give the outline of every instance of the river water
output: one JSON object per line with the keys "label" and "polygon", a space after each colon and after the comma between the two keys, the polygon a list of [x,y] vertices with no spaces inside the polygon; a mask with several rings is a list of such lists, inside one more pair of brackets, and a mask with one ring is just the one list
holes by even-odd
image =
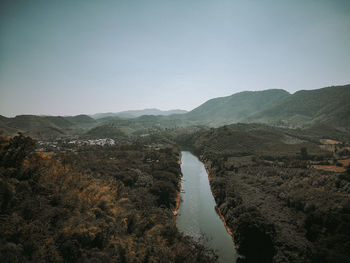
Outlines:
{"label": "river water", "polygon": [[215,249],[219,257],[219,262],[228,263],[236,262],[238,256],[236,252],[232,238],[227,232],[223,222],[215,210],[215,201],[211,191],[207,174],[203,163],[198,160],[199,159],[189,152],[185,151],[182,154],[182,159],[181,170],[183,174],[181,200],[176,221],[177,227],[185,234],[193,237],[198,240],[204,236],[205,244],[211,248]]}

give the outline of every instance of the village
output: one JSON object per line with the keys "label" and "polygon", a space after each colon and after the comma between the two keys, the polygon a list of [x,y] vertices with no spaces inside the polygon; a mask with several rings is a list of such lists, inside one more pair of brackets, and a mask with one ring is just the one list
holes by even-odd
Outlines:
{"label": "village", "polygon": [[68,140],[46,141],[39,141],[37,142],[38,146],[37,151],[44,152],[52,152],[71,149],[82,146],[113,146],[117,143],[114,139],[108,138],[101,138],[97,139],[80,139]]}

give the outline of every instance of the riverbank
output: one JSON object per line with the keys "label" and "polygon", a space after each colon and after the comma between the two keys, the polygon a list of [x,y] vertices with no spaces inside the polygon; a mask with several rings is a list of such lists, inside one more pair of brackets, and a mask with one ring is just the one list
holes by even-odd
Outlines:
{"label": "riverbank", "polygon": [[[175,216],[175,221],[178,214],[178,210],[180,205],[181,198],[182,182],[182,178],[181,167],[180,170],[180,176],[178,181],[179,191],[177,193],[176,200],[175,198],[176,204],[175,209],[172,211],[174,216]],[[182,156],[181,151],[179,155],[178,165],[181,166],[182,162]]]}
{"label": "riverbank", "polygon": [[[263,166],[252,161],[251,165],[237,167],[231,170],[231,165],[222,164],[222,160],[211,158],[203,161],[206,165],[212,191],[218,207],[218,212],[224,219],[233,235],[239,253],[247,257],[247,262],[324,262],[349,262],[345,251],[346,243],[340,240],[348,240],[346,234],[345,227],[349,225],[347,220],[350,209],[337,206],[336,201],[340,203],[348,196],[341,187],[335,188],[336,184],[342,182],[333,174],[321,173],[317,171],[306,174],[305,169]],[[331,236],[337,243],[339,248],[328,247],[326,242]],[[328,191],[326,196],[318,186],[320,181]],[[321,261],[323,254],[328,260]],[[302,186],[303,192],[299,191]]]}
{"label": "riverbank", "polygon": [[176,205],[174,210],[172,211],[174,216],[175,216],[175,220],[176,218],[176,217],[178,214],[178,210],[180,205],[181,197],[181,192],[182,188],[181,177],[179,181],[180,186],[179,187],[179,191],[177,192],[176,201]]}
{"label": "riverbank", "polygon": [[[247,204],[243,204],[240,198],[235,191],[231,188],[234,185],[228,185],[224,182],[224,178],[217,175],[215,167],[211,165],[211,161],[207,162],[202,160],[205,164],[211,190],[216,202],[216,210],[221,219],[224,223],[226,230],[231,236],[237,250],[242,256],[239,262],[272,262],[273,252],[272,236],[274,232],[260,214],[255,211],[253,207],[249,207]],[[231,199],[227,200],[226,195],[227,190],[230,193],[235,192],[235,200],[231,194]],[[233,213],[231,208],[239,207],[237,212]],[[244,261],[246,257],[248,261]]]}
{"label": "riverbank", "polygon": [[[232,230],[231,229],[227,224],[225,219],[221,212],[221,211],[217,204],[215,207],[217,213],[223,222],[227,232],[232,238],[232,240],[235,244],[235,247],[238,248],[235,242]],[[211,192],[215,200],[216,200],[215,193],[213,192],[212,185],[211,181],[212,179],[210,175],[210,173],[208,169],[205,164],[205,169],[208,176],[208,178],[210,186]]]}

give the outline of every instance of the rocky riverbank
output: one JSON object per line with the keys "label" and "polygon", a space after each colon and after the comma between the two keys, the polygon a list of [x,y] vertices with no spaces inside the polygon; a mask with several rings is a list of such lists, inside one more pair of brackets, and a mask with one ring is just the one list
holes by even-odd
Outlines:
{"label": "rocky riverbank", "polygon": [[[180,204],[181,198],[182,182],[181,167],[179,172],[181,176],[179,176],[178,183],[178,188],[177,195],[175,201],[176,202],[175,209],[171,212],[173,212],[174,216],[176,216],[178,215],[178,211]],[[180,152],[179,155],[178,165],[181,166],[182,162],[181,160],[182,156],[182,155]],[[175,218],[176,220],[176,217]]]}

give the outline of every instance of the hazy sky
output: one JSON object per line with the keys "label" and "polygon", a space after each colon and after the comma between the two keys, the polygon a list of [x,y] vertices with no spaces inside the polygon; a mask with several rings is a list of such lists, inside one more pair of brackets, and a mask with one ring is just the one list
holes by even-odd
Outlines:
{"label": "hazy sky", "polygon": [[290,92],[302,89],[313,89],[334,85],[350,83],[350,0],[241,0],[182,0],[97,0],[41,0],[0,0],[0,114],[7,116],[22,114],[38,114],[67,115],[148,108],[171,109],[178,108],[190,110],[211,98],[229,95],[244,90],[258,90],[274,88],[282,88]]}

